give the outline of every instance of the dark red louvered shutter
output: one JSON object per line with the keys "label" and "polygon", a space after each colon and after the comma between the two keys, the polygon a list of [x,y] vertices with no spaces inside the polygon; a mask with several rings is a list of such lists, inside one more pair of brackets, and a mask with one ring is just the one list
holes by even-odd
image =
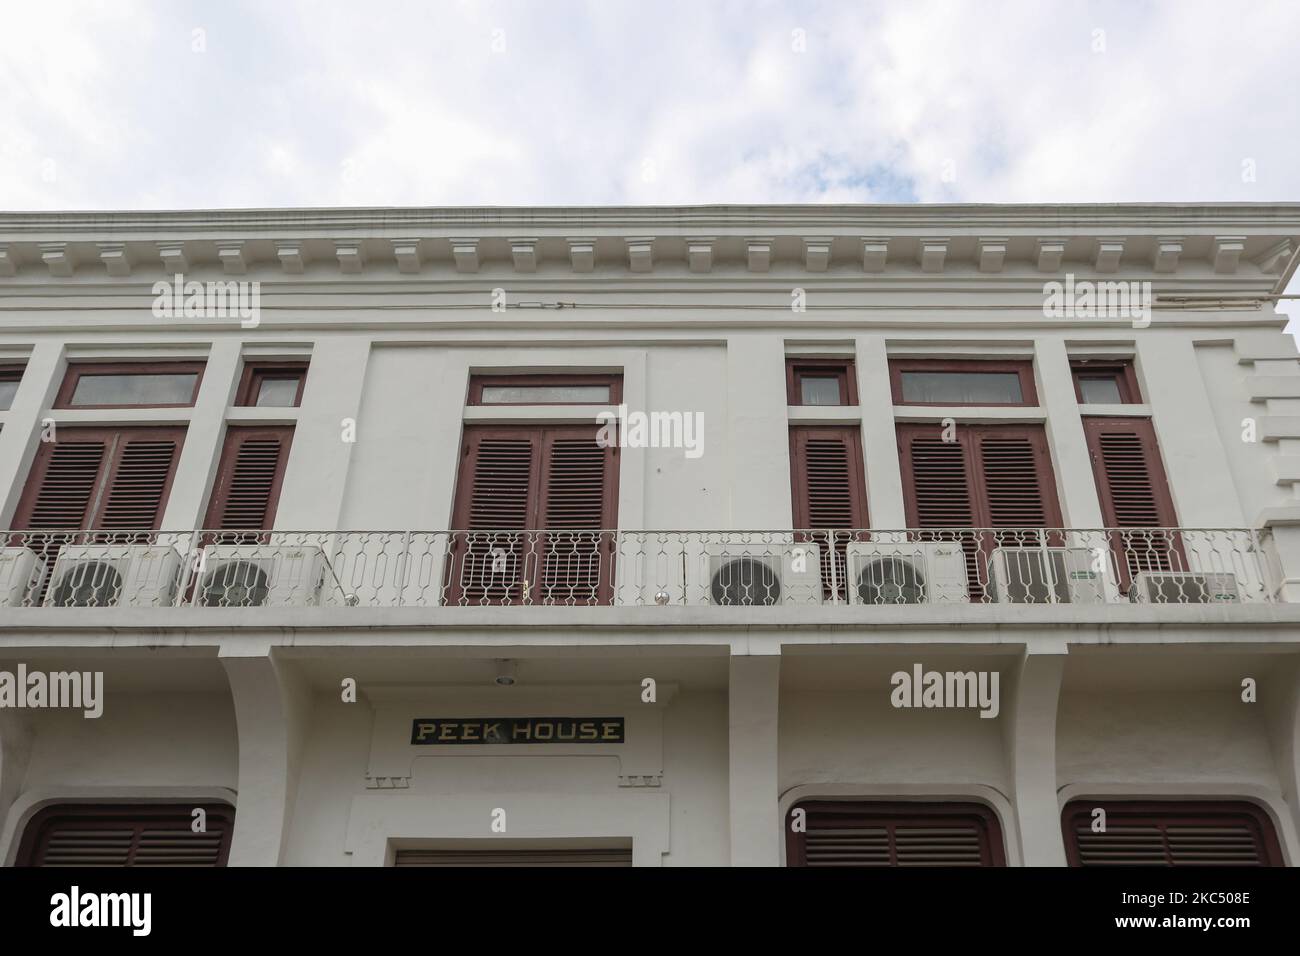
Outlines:
{"label": "dark red louvered shutter", "polygon": [[982,508],[981,523],[988,528],[1060,528],[1061,517],[1045,433],[1042,426],[975,426],[970,429],[972,449],[975,458],[976,496],[977,505]]}
{"label": "dark red louvered shutter", "polygon": [[616,527],[617,475],[616,448],[602,446],[597,440],[597,429],[584,427],[546,429],[542,444],[542,475],[539,510],[546,534],[538,538],[541,568],[539,603],[549,604],[586,605],[608,603],[612,588],[613,540],[600,532]]}
{"label": "dark red louvered shutter", "polygon": [[457,604],[515,603],[592,604],[609,602],[612,582],[612,539],[597,532],[617,526],[617,461],[614,448],[599,445],[596,426],[552,427],[466,428],[454,513],[453,557],[449,564],[448,599]]}
{"label": "dark red louvered shutter", "polygon": [[[1061,516],[1045,433],[1041,425],[955,425],[947,429],[937,424],[899,424],[897,429],[908,524],[917,529],[936,529],[922,538],[960,540],[965,551],[971,600],[983,601],[990,553],[999,545],[1041,545],[1036,530],[1060,528]],[[1031,535],[986,533],[976,536],[962,529],[1014,529],[1032,531]]]}
{"label": "dark red louvered shutter", "polygon": [[153,429],[123,430],[118,434],[101,510],[94,520],[93,528],[111,531],[158,530],[178,462],[184,429]]}
{"label": "dark red louvered shutter", "polygon": [[[1063,808],[1062,821],[1068,864],[1076,867],[1141,866],[1283,866],[1283,860],[1276,832],[1267,813],[1254,804],[1236,801],[1150,802],[1097,800],[1075,800]],[[1104,809],[1104,829],[1100,825],[1101,819],[1094,811]]]}
{"label": "dark red louvered shutter", "polygon": [[[803,867],[974,867],[1006,865],[1000,826],[992,810],[980,804],[958,803],[815,801],[796,804],[787,815],[787,865]],[[802,831],[795,825],[802,810]]]}
{"label": "dark red louvered shutter", "polygon": [[[17,858],[19,866],[131,867],[214,867],[226,865],[232,840],[234,809],[225,804],[143,805],[109,805],[67,805],[48,807],[34,816],[25,829]],[[195,833],[193,810],[199,807],[205,811],[204,832]]]}
{"label": "dark red louvered shutter", "polygon": [[975,495],[967,453],[968,438],[965,429],[955,429],[952,433],[953,441],[944,441],[944,431],[939,425],[899,424],[897,429],[907,517],[909,525],[915,528],[971,528],[979,523],[974,503]]}
{"label": "dark red louvered shutter", "polygon": [[1104,520],[1108,528],[1138,530],[1112,535],[1112,548],[1117,560],[1121,589],[1127,591],[1133,575],[1143,571],[1186,570],[1187,566],[1179,534],[1169,529],[1177,528],[1177,520],[1151,420],[1138,418],[1087,417],[1083,421]]}
{"label": "dark red louvered shutter", "polygon": [[536,481],[541,444],[540,435],[532,429],[466,428],[452,524],[459,533],[452,538],[453,554],[448,566],[448,601],[457,604],[513,603],[522,600],[524,584],[532,570],[529,536],[510,532],[523,531],[536,526]]}
{"label": "dark red louvered shutter", "polygon": [[57,433],[60,440],[40,445],[14,519],[14,528],[44,530],[81,530],[87,527],[102,479],[113,436],[102,431],[83,429],[64,429]]}
{"label": "dark red louvered shutter", "polygon": [[795,426],[790,429],[790,452],[792,476],[792,511],[795,530],[814,532],[806,537],[820,545],[823,598],[846,601],[846,545],[854,536],[851,532],[863,530],[869,524],[861,447],[860,430],[853,426],[833,427]]}
{"label": "dark red louvered shutter", "polygon": [[143,427],[119,429],[59,429],[56,441],[41,444],[15,518],[15,527],[37,530],[158,530],[173,479],[185,433],[184,429]]}
{"label": "dark red louvered shutter", "polygon": [[204,527],[211,530],[270,530],[273,526],[293,436],[293,427],[274,427],[241,426],[228,428]]}
{"label": "dark red louvered shutter", "polygon": [[1083,420],[1104,517],[1108,526],[1118,528],[1172,528],[1177,526],[1171,495],[1160,457],[1152,424],[1149,419],[1091,417]]}

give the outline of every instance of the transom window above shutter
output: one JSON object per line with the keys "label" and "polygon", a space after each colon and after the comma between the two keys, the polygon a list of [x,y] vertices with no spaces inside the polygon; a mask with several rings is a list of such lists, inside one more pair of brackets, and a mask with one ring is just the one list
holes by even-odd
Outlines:
{"label": "transom window above shutter", "polygon": [[[64,805],[45,808],[33,817],[24,831],[17,859],[20,866],[131,867],[224,867],[228,858],[233,830],[234,809],[225,804],[189,804],[177,805]],[[201,807],[206,815],[204,832],[193,832],[193,810]]]}
{"label": "transom window above shutter", "polygon": [[[816,801],[797,804],[787,815],[787,865],[817,867],[960,867],[1003,866],[1005,861],[1000,828],[995,813],[983,805],[971,803]],[[793,825],[795,810],[804,810],[805,831],[799,833]]]}
{"label": "transom window above shutter", "polygon": [[293,427],[275,427],[239,426],[228,429],[205,523],[207,530],[268,530],[273,527],[279,497],[293,437]]}
{"label": "transom window above shutter", "polygon": [[[1167,802],[1162,803],[1100,800],[1075,800],[1065,807],[1062,817],[1068,862],[1072,866],[1283,866],[1282,855],[1274,827],[1266,812],[1252,803],[1227,801]],[[1103,831],[1097,809],[1105,810]]]}
{"label": "transom window above shutter", "polygon": [[454,511],[453,561],[449,562],[449,601],[465,604],[500,603],[593,604],[608,603],[612,587],[613,535],[617,522],[617,448],[603,446],[597,441],[598,429],[594,426],[470,427],[466,429]]}
{"label": "transom window above shutter", "polygon": [[63,428],[55,432],[58,440],[40,445],[15,517],[14,527],[37,530],[158,530],[184,441],[185,428]]}
{"label": "transom window above shutter", "polygon": [[[868,518],[860,430],[854,426],[832,427],[795,426],[790,429],[792,481],[792,510],[795,529],[815,532],[808,537],[820,546],[824,597],[845,600],[847,576],[845,552],[852,531],[867,528]],[[836,591],[838,595],[831,594],[833,582]]]}

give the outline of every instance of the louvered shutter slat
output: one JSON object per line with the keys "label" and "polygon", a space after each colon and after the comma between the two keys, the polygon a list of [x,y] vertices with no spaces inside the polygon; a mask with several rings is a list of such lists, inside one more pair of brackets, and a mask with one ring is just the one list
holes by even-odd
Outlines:
{"label": "louvered shutter slat", "polygon": [[859,430],[853,427],[827,428],[799,426],[791,429],[792,509],[796,529],[824,532],[810,536],[820,547],[821,573],[824,599],[844,601],[847,597],[846,547],[850,537],[846,532],[867,527],[868,521]]}
{"label": "louvered shutter slat", "polygon": [[978,444],[989,527],[1035,529],[1054,526],[1045,498],[1047,491],[1040,482],[1037,461],[1037,450],[1028,438],[982,436]]}
{"label": "louvered shutter slat", "polygon": [[[1108,527],[1119,529],[1156,529],[1177,528],[1177,521],[1151,423],[1148,419],[1086,418],[1084,424],[1104,519]],[[1133,575],[1143,571],[1184,570],[1186,566],[1177,534],[1116,536],[1113,546],[1122,578],[1121,585],[1126,590]]]}
{"label": "louvered shutter slat", "polygon": [[24,835],[19,854],[22,865],[120,867],[126,866],[209,867],[225,865],[232,834],[233,811],[227,806],[206,806],[206,832],[193,832],[193,805],[110,805],[104,806],[53,807],[36,815]]}
{"label": "louvered shutter slat", "polygon": [[39,459],[30,481],[37,483],[26,492],[26,509],[20,507],[20,513],[15,522],[16,527],[45,530],[80,530],[85,528],[93,498],[102,473],[106,448],[105,440],[84,441],[69,439],[42,445],[39,453],[44,460]]}
{"label": "louvered shutter slat", "polygon": [[467,469],[463,469],[458,489],[457,526],[471,532],[458,541],[459,557],[452,564],[452,600],[471,604],[510,603],[521,598],[527,562],[528,536],[501,532],[527,529],[534,486],[535,443],[531,436],[504,437],[472,432],[467,436]]}
{"label": "louvered shutter slat", "polygon": [[258,427],[236,427],[228,430],[206,523],[210,530],[270,530],[273,526],[293,435],[292,427],[269,429]]}
{"label": "louvered shutter slat", "polygon": [[171,439],[147,440],[124,436],[120,441],[116,465],[110,477],[103,509],[94,527],[114,531],[137,530],[156,530],[162,514],[167,487],[176,464],[179,442]]}
{"label": "louvered shutter slat", "polygon": [[972,500],[972,490],[964,446],[958,442],[945,442],[938,438],[917,436],[913,437],[907,447],[910,457],[914,515],[912,522],[917,528],[958,528],[975,526],[976,520]]}
{"label": "louvered shutter slat", "polygon": [[544,445],[546,456],[541,511],[547,532],[539,543],[542,550],[541,602],[547,604],[590,605],[601,603],[609,576],[604,564],[610,553],[599,532],[613,522],[608,507],[609,472],[615,467],[610,450],[599,443],[594,433],[589,437],[550,435]]}
{"label": "louvered shutter slat", "polygon": [[617,463],[613,449],[597,442],[597,427],[468,428],[454,511],[455,553],[448,576],[449,600],[454,603],[479,604],[527,602],[582,605],[607,603],[611,593],[613,552],[605,531],[616,526]]}
{"label": "louvered shutter slat", "polygon": [[818,867],[957,867],[1002,865],[1001,835],[991,811],[968,804],[874,804],[846,802],[804,804],[806,832],[791,829],[787,838],[787,856],[791,865]]}
{"label": "louvered shutter slat", "polygon": [[[1069,862],[1076,866],[1281,866],[1281,857],[1276,835],[1266,816],[1252,805],[1227,801],[1209,804],[1174,802],[1162,804],[1075,802],[1066,807],[1063,816]],[[1105,831],[1096,833],[1091,826],[1094,812],[1099,806],[1106,811]]]}

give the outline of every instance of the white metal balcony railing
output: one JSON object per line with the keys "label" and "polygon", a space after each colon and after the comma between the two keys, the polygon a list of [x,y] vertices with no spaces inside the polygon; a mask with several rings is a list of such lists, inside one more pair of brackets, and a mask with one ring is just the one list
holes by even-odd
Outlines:
{"label": "white metal balcony railing", "polygon": [[212,607],[414,607],[516,605],[587,606],[820,605],[868,606],[978,603],[1093,604],[1127,602],[1194,604],[1266,602],[1275,599],[1267,560],[1256,532],[1239,529],[965,529],[726,532],[555,530],[540,531],[330,532],[4,531],[0,559],[0,607],[186,607],[199,614]]}

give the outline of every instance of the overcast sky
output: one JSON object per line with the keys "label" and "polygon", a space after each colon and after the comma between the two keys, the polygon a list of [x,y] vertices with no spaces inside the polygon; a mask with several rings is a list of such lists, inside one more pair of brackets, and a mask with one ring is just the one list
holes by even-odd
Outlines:
{"label": "overcast sky", "polygon": [[11,2],[0,35],[0,209],[91,209],[264,206],[969,201],[1271,201],[1300,199],[1300,1],[1145,2],[776,2],[713,0],[476,2],[324,2]]}

